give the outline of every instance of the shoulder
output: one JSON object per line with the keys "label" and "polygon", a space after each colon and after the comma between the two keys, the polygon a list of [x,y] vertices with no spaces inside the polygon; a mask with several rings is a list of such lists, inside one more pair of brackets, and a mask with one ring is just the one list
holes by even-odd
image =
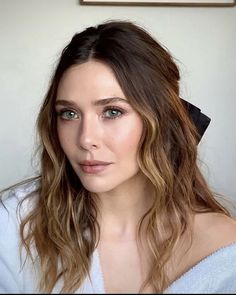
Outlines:
{"label": "shoulder", "polygon": [[[177,291],[181,285],[181,290],[185,290],[184,284],[188,290],[196,290],[197,293],[204,291],[211,285],[210,290],[217,290],[217,288],[223,286],[224,290],[226,281],[229,281],[232,287],[231,279],[232,281],[234,278],[235,283],[234,287],[236,288],[236,221],[233,219],[223,214],[215,213],[203,213],[194,215],[193,236],[191,247],[189,248],[189,243],[184,240],[183,241],[178,249],[174,266],[175,266],[175,272],[173,276],[174,280],[177,278],[182,278],[173,286],[177,286]],[[216,289],[209,283],[215,281],[218,285]],[[225,277],[219,275],[223,270]],[[206,284],[203,284],[202,280],[206,280]],[[186,285],[187,282],[191,283]]]}
{"label": "shoulder", "polygon": [[[35,203],[38,187],[39,189],[39,181],[29,181],[22,184],[20,184],[11,189],[4,193],[4,195],[0,203],[0,222],[6,226],[7,226],[8,223],[12,223],[12,222],[16,223],[18,216],[18,209],[19,209],[18,205],[20,205],[21,201],[23,201],[26,196],[30,195],[30,197],[28,201],[22,204],[22,208],[26,213],[30,208],[30,204],[31,204]],[[4,227],[1,227],[0,232],[2,228],[3,232],[4,231]],[[32,201],[34,202],[30,202],[30,200]]]}
{"label": "shoulder", "polygon": [[198,248],[210,253],[218,249],[226,246],[232,243],[236,242],[236,221],[231,217],[229,217],[223,214],[217,213],[205,213],[203,214],[197,214],[195,217],[194,229],[195,231],[195,242]]}
{"label": "shoulder", "polygon": [[2,199],[1,205],[10,206],[10,207],[16,203],[20,202],[22,200],[28,195],[38,191],[40,185],[39,180],[35,180],[34,179],[26,181],[25,181],[19,184],[15,185],[11,187],[5,192],[4,193],[2,197],[1,195],[1,201]]}
{"label": "shoulder", "polygon": [[166,293],[177,293],[188,294],[192,293],[196,294],[205,293],[234,293],[236,289],[236,243],[232,244],[221,248],[209,255],[193,266],[176,280],[171,284]]}
{"label": "shoulder", "polygon": [[204,259],[213,253],[222,248],[230,245],[236,242],[236,223],[234,219],[229,217],[222,214],[214,213],[202,213],[194,215],[193,231],[192,242],[189,248],[189,242],[184,239],[180,244],[175,255],[176,259],[177,259],[175,265],[178,265],[177,270],[177,277],[183,273],[190,269],[200,261]]}
{"label": "shoulder", "polygon": [[[33,293],[34,287],[33,273],[31,268],[27,266],[26,270],[22,271],[22,263],[21,258],[23,258],[20,253],[20,246],[21,242],[19,233],[20,219],[18,208],[20,202],[23,198],[37,190],[38,183],[34,182],[29,182],[22,185],[20,185],[9,191],[4,195],[4,199],[0,203],[0,271],[1,274],[0,279],[0,293]],[[28,213],[29,209],[29,202],[24,203],[24,208]],[[31,200],[35,199],[33,193]]]}

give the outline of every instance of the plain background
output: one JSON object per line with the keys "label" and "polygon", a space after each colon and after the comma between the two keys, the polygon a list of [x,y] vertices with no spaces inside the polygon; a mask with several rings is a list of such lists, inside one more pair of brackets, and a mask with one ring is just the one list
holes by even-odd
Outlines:
{"label": "plain background", "polygon": [[50,77],[56,64],[61,51],[71,39],[74,34],[89,26],[95,25],[110,19],[131,20],[142,26],[152,34],[159,42],[169,49],[176,60],[182,76],[181,81],[181,93],[182,97],[199,107],[203,113],[207,114],[212,120],[199,146],[199,157],[202,161],[201,168],[210,186],[213,190],[223,194],[228,198],[236,200],[236,134],[235,130],[236,118],[236,7],[208,7],[112,6],[83,6],[75,0],[0,0],[0,105],[1,109],[0,124],[0,189],[37,173],[37,169],[34,165],[36,161],[32,158],[35,147],[35,123],[40,106],[48,86]]}

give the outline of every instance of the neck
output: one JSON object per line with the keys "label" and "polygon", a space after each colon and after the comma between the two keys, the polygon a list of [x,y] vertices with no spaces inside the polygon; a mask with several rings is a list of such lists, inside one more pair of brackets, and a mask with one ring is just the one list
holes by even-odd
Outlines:
{"label": "neck", "polygon": [[153,188],[149,180],[140,173],[132,179],[113,190],[113,191],[97,194],[98,200],[98,206],[99,212],[98,221],[101,232],[101,238],[104,240],[134,240],[136,236],[137,226],[142,217],[151,206],[153,199]]}

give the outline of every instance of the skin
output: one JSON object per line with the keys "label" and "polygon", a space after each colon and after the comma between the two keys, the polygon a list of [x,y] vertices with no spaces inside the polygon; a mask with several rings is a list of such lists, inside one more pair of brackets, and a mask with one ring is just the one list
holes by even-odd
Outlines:
{"label": "skin", "polygon": [[[78,108],[67,108],[76,112],[75,119],[67,120],[58,119],[58,132],[61,145],[64,151],[78,176],[83,184],[89,191],[104,195],[115,195],[119,194],[118,187],[125,182],[136,176],[139,170],[136,159],[137,146],[142,132],[142,124],[141,120],[128,103],[123,102],[115,103],[115,107],[124,109],[124,115],[117,111],[104,111],[104,106],[92,106],[93,101],[116,96],[123,98],[128,102],[111,71],[106,65],[93,61],[83,64],[69,69],[64,75],[59,87],[57,97],[73,101],[77,104]],[[104,173],[94,175],[88,174],[83,172],[78,164],[81,160],[99,160],[112,163]],[[62,107],[56,109],[60,111]]]}
{"label": "skin", "polygon": [[[152,188],[146,177],[140,171],[137,160],[137,150],[143,129],[142,121],[138,113],[132,108],[119,85],[111,69],[105,64],[96,60],[91,60],[83,64],[71,67],[64,73],[58,88],[56,103],[56,111],[58,115],[57,129],[60,143],[63,150],[80,180],[86,189],[98,197],[99,212],[98,221],[101,231],[101,235],[98,248],[106,293],[137,293],[148,272],[148,252],[146,248],[142,248],[141,254],[137,246],[136,235],[136,227],[140,218],[151,205],[153,196]],[[221,214],[213,213],[195,214],[193,228],[193,244],[187,252],[189,243],[184,235],[175,248],[171,259],[167,266],[170,281],[174,281],[204,258],[218,249],[236,241],[236,224],[234,220]],[[83,172],[79,164],[82,160],[98,160],[112,163],[103,172],[96,174],[90,174]],[[92,102],[113,97],[123,98],[127,102],[116,102],[103,106],[95,106]],[[59,100],[73,101],[73,105],[67,106]],[[149,287],[143,291],[150,294],[153,290]],[[110,119],[113,115],[116,119]],[[67,112],[62,113],[66,108]]]}
{"label": "skin", "polygon": [[[59,84],[56,102],[56,111],[58,115],[57,127],[60,144],[63,150],[83,185],[90,192],[98,197],[100,214],[98,220],[101,231],[101,236],[98,248],[106,289],[110,292],[122,292],[122,288],[126,290],[138,290],[146,272],[146,262],[141,261],[136,242],[136,230],[138,221],[152,203],[152,190],[149,181],[140,171],[137,160],[137,150],[143,129],[143,123],[138,113],[133,109],[129,103],[109,66],[99,61],[92,60],[85,63],[71,67],[64,74]],[[103,172],[96,174],[90,174],[83,172],[79,164],[82,160],[98,160],[112,163]],[[125,98],[125,102],[116,102],[103,106],[95,106],[92,102],[113,97]],[[73,105],[67,106],[60,100],[73,101]],[[131,280],[126,280],[130,273],[133,274]],[[120,110],[111,110],[115,108]]]}
{"label": "skin", "polygon": [[[97,195],[100,200],[100,204],[103,214],[118,213],[119,220],[128,218],[137,212],[142,213],[143,209],[146,210],[147,196],[147,179],[141,172],[138,166],[137,157],[137,149],[143,130],[143,126],[141,118],[128,102],[111,69],[103,63],[94,60],[72,67],[66,71],[62,78],[58,88],[56,104],[56,110],[58,114],[64,110],[63,114],[58,116],[58,121],[57,125],[59,140],[62,148],[76,173],[87,190]],[[78,163],[84,160],[98,160],[111,163],[103,172],[96,174],[92,174],[84,173]],[[123,98],[126,102],[117,102],[104,106],[94,106],[93,102],[111,97],[118,97]],[[73,101],[75,106],[65,106],[58,104],[60,100]],[[71,118],[69,111],[73,111]]]}

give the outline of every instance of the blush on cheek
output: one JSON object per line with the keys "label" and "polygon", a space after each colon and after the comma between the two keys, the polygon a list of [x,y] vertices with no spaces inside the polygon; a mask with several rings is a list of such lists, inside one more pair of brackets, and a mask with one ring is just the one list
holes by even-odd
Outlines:
{"label": "blush on cheek", "polygon": [[63,131],[59,128],[58,129],[58,136],[59,142],[61,146],[62,149],[67,156],[70,152],[71,148],[73,148],[72,137],[67,133]]}
{"label": "blush on cheek", "polygon": [[57,129],[58,137],[61,142],[70,142],[71,145],[76,139],[77,129],[75,125],[70,122],[59,122],[57,125]]}
{"label": "blush on cheek", "polygon": [[126,129],[125,127],[123,133],[124,134],[120,133],[121,137],[120,140],[127,143],[128,142],[130,146],[132,145],[136,146],[138,143],[140,139],[142,132],[142,126],[140,126],[139,122],[135,122],[137,123],[132,126],[126,126]]}
{"label": "blush on cheek", "polygon": [[138,143],[141,136],[143,127],[141,119],[139,118],[137,114],[133,114],[135,115],[128,118],[130,119],[122,121],[122,124],[119,124],[117,128],[113,129],[112,132],[111,136],[113,141],[122,144],[127,144],[128,141],[130,145],[131,143],[136,144]]}

